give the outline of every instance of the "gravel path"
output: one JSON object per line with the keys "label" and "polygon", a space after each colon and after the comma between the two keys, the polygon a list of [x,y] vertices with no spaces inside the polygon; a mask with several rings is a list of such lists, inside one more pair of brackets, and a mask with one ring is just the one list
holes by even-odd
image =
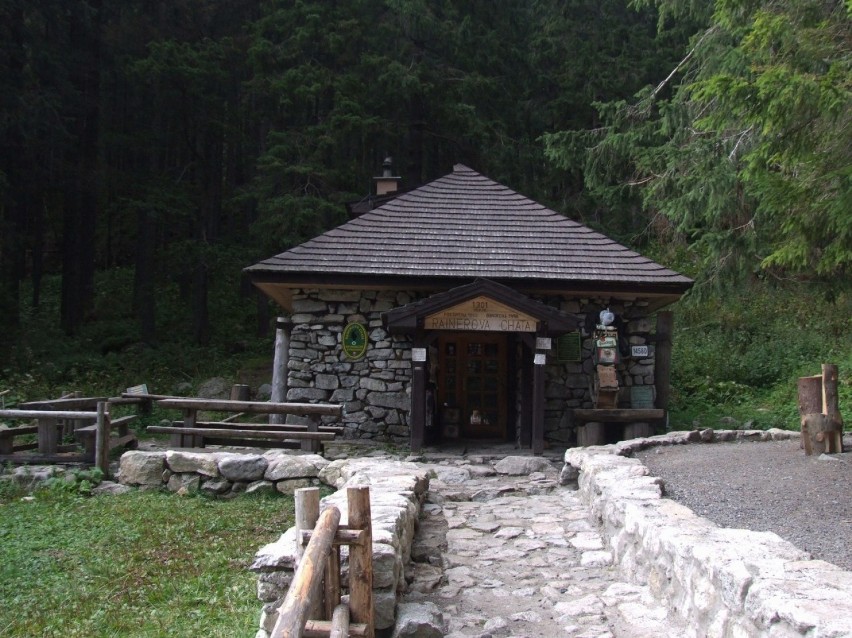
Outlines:
{"label": "gravel path", "polygon": [[[833,563],[847,570],[852,570],[852,452],[828,457],[806,456],[796,440],[785,441],[694,444],[651,448],[636,454],[654,475],[663,478],[665,495],[721,526],[773,532],[817,558]],[[852,449],[852,438],[846,435],[844,449]]]}

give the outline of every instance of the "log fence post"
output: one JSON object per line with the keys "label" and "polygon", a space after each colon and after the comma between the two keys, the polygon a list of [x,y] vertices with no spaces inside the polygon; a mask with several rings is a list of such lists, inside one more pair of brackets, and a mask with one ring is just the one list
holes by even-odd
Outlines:
{"label": "log fence post", "polygon": [[108,411],[106,402],[98,402],[97,407],[97,414],[95,438],[95,466],[101,470],[105,478],[109,477],[110,426],[110,416]]}
{"label": "log fence post", "polygon": [[349,564],[350,584],[349,582],[350,610],[352,621],[366,625],[366,638],[374,638],[372,543],[372,525],[369,487],[349,487],[347,491],[348,513],[348,525],[350,529],[364,530],[363,542],[350,546]]}

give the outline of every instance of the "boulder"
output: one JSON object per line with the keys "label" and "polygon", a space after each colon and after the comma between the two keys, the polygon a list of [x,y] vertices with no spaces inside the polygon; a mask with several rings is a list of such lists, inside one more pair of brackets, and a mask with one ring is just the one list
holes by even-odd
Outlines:
{"label": "boulder", "polygon": [[423,603],[401,603],[397,608],[397,619],[391,638],[441,638],[448,629],[448,625],[438,606],[430,602]]}
{"label": "boulder", "polygon": [[194,473],[176,473],[171,476],[168,481],[167,486],[170,491],[184,495],[200,490],[201,477]]}
{"label": "boulder", "polygon": [[289,455],[280,455],[269,461],[269,464],[264,474],[265,479],[271,481],[277,481],[285,479],[308,478],[313,478],[319,476],[319,470],[313,462],[303,456]]}
{"label": "boulder", "polygon": [[494,468],[497,473],[513,476],[519,476],[528,475],[534,472],[555,472],[555,468],[548,460],[541,457],[513,456],[508,456],[494,464]]}
{"label": "boulder", "polygon": [[222,377],[213,377],[202,382],[196,393],[199,398],[214,399],[229,399],[230,396],[231,384]]}
{"label": "boulder", "polygon": [[166,452],[127,451],[120,458],[119,479],[122,484],[129,485],[162,486]]}
{"label": "boulder", "polygon": [[216,454],[197,452],[190,452],[175,450],[167,450],[165,459],[168,468],[175,473],[196,473],[211,477],[215,477],[219,476]]}
{"label": "boulder", "polygon": [[269,463],[267,459],[260,455],[247,455],[236,454],[225,456],[219,459],[218,466],[219,473],[225,478],[232,481],[239,481],[250,482],[262,479],[268,467]]}

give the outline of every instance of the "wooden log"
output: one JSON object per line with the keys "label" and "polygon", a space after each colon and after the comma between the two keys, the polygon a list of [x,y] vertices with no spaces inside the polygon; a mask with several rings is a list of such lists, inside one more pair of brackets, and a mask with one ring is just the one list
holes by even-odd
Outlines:
{"label": "wooden log", "polygon": [[26,410],[8,409],[6,410],[0,410],[0,417],[16,419],[37,419],[42,417],[52,419],[68,419],[95,420],[97,417],[97,412],[80,411]]}
{"label": "wooden log", "polygon": [[838,391],[838,366],[833,364],[822,364],[822,373],[821,377],[822,387],[822,395],[823,413],[832,418],[839,418]]}
{"label": "wooden log", "polygon": [[95,411],[99,402],[107,401],[108,397],[76,397],[72,396],[51,400],[26,402],[18,405],[18,409],[35,410],[88,410]]}
{"label": "wooden log", "polygon": [[18,436],[32,434],[36,434],[38,431],[38,426],[32,425],[34,426],[23,426],[15,427],[4,430],[0,430],[0,439],[11,438]]}
{"label": "wooden log", "polygon": [[659,311],[657,315],[655,341],[655,354],[654,381],[656,389],[656,407],[663,410],[667,409],[670,396],[671,362],[672,358],[673,311]]}
{"label": "wooden log", "polygon": [[347,491],[348,513],[348,528],[365,530],[365,544],[351,546],[349,557],[349,585],[351,618],[355,622],[367,625],[367,638],[374,638],[373,585],[372,544],[372,523],[370,503],[370,492],[368,487],[348,487]]}
{"label": "wooden log", "polygon": [[[329,441],[335,438],[334,433],[326,432],[304,432],[248,430],[239,430],[219,428],[205,428],[162,426],[147,426],[148,432],[190,435],[189,439],[200,439],[212,437],[228,439],[229,438],[237,438],[271,440],[275,441],[298,440]],[[202,445],[195,444],[183,445],[178,444],[177,447],[202,447]]]}
{"label": "wooden log", "polygon": [[319,492],[319,488],[315,487],[309,488],[299,488],[294,491],[295,519],[296,517],[295,526],[301,532],[312,532],[319,517],[319,505],[320,499]]}
{"label": "wooden log", "polygon": [[[59,424],[56,418],[42,417],[38,419],[38,448],[39,453],[46,454],[56,453],[59,441]],[[46,412],[46,414],[51,414],[51,412]]]}
{"label": "wooden log", "polygon": [[[323,619],[333,619],[334,614],[341,601],[340,562],[340,550],[339,545],[334,544],[331,548],[325,570],[325,574],[323,584],[323,602],[324,610]],[[348,624],[348,606],[347,608],[347,626]]]}
{"label": "wooden log", "polygon": [[659,409],[624,409],[614,408],[612,409],[574,409],[573,414],[574,420],[582,422],[594,421],[605,422],[638,422],[657,421],[665,418],[665,410]]}
{"label": "wooden log", "polygon": [[350,634],[350,608],[346,605],[339,604],[333,609],[331,628],[329,638],[348,638]]}
{"label": "wooden log", "polygon": [[[277,317],[276,327],[272,376],[271,402],[278,403],[285,402],[286,398],[291,325],[290,319],[285,317]],[[282,414],[271,414],[268,421],[272,424],[282,424],[286,420]]]}
{"label": "wooden log", "polygon": [[[814,375],[816,376],[800,377],[797,382],[798,407],[802,429],[800,448],[804,448],[806,455],[810,454],[809,450],[813,450],[817,443],[816,436],[816,432],[811,428],[807,428],[803,418],[810,414],[821,414],[823,410],[822,383],[822,375]],[[805,430],[807,429],[809,441],[805,444]]]}
{"label": "wooden log", "polygon": [[236,412],[243,412],[259,414],[274,414],[315,415],[340,417],[342,413],[342,406],[327,404],[279,403],[252,401],[238,401],[183,398],[158,400],[158,404],[162,407],[213,411]]}
{"label": "wooden log", "polygon": [[531,438],[531,447],[533,454],[538,455],[543,454],[544,448],[544,425],[545,397],[544,388],[545,380],[544,365],[536,363],[533,366],[533,382]]}
{"label": "wooden log", "polygon": [[243,384],[233,384],[230,393],[230,400],[237,401],[249,401],[250,397],[250,386]]}
{"label": "wooden log", "polygon": [[415,455],[421,451],[425,440],[426,396],[426,361],[417,361],[412,364],[410,435],[410,449]]}
{"label": "wooden log", "polygon": [[[340,525],[333,542],[334,545],[364,545],[366,538],[364,530],[359,530],[345,529],[349,526]],[[304,530],[300,529],[300,535],[301,543],[305,546],[309,541],[312,534],[312,530]]]}
{"label": "wooden log", "polygon": [[[301,448],[303,451],[314,452],[320,452],[319,440],[303,439],[301,443]],[[307,433],[319,433],[320,416],[313,414],[309,416],[309,420],[307,426]]]}
{"label": "wooden log", "polygon": [[[251,422],[247,423],[236,423],[228,421],[197,421],[195,426],[200,427],[220,428],[224,429],[243,430],[251,429],[274,432],[303,432],[308,431],[308,426],[300,424],[284,424],[280,425],[276,424],[258,423]],[[345,428],[341,426],[327,426],[321,425],[317,428],[319,432],[327,432],[340,435],[344,434]],[[172,421],[174,425],[179,426],[183,421]]]}
{"label": "wooden log", "polygon": [[[328,638],[331,634],[332,622],[328,621],[308,620],[305,629],[303,636],[305,638]],[[348,635],[352,637],[362,637],[366,636],[367,627],[363,624],[350,622],[348,631]]]}
{"label": "wooden log", "polygon": [[[315,533],[300,561],[285,599],[278,611],[278,618],[271,634],[271,638],[299,638],[303,636],[306,622],[313,602],[318,599],[322,578],[334,535],[340,520],[340,510],[335,507],[328,507],[320,516],[315,527]],[[373,638],[372,634],[368,634],[369,638]]]}
{"label": "wooden log", "polygon": [[806,414],[819,413],[823,413],[822,392],[822,375],[803,377],[799,378],[797,383],[798,395],[798,408],[801,417]]}
{"label": "wooden log", "polygon": [[109,478],[110,424],[110,417],[106,410],[107,402],[100,402],[97,406],[98,415],[96,427],[97,425],[95,440],[95,466],[103,472],[104,478]]}

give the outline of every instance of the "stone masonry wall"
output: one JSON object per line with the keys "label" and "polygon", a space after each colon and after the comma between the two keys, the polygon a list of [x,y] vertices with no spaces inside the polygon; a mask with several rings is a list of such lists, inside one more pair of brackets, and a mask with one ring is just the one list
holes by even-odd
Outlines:
{"label": "stone masonry wall", "polygon": [[625,400],[632,385],[654,385],[654,346],[648,343],[655,326],[653,318],[647,317],[647,300],[623,301],[604,298],[583,298],[577,299],[541,298],[542,302],[559,309],[581,321],[582,356],[579,363],[555,363],[555,351],[548,358],[548,364],[545,369],[546,380],[545,393],[545,441],[553,447],[566,447],[576,443],[576,429],[571,418],[571,410],[575,408],[592,408],[591,382],[594,372],[592,333],[585,329],[586,317],[590,315],[596,324],[601,309],[608,307],[622,322],[621,328],[629,345],[650,345],[648,358],[638,359],[622,356],[616,367]]}
{"label": "stone masonry wall", "polygon": [[623,456],[645,447],[717,440],[790,438],[799,434],[778,430],[760,431],[673,432],[665,435],[621,442],[614,445],[567,449],[562,482],[578,477],[580,493],[609,542],[614,561],[624,575],[636,583],[649,586],[651,593],[687,622],[693,636],[713,638],[790,638],[800,636],[835,638],[852,636],[852,573],[824,561],[816,560],[773,533],[721,528],[678,503],[662,497],[659,479],[651,476],[639,460]]}
{"label": "stone masonry wall", "polygon": [[[387,291],[303,290],[294,295],[289,363],[287,400],[296,402],[327,401],[346,405],[342,420],[346,438],[370,438],[408,444],[411,380],[411,342],[409,337],[388,334],[383,327],[381,313],[419,299],[415,292]],[[369,341],[365,356],[358,361],[347,360],[342,349],[342,333],[346,323],[359,322],[367,327]]]}
{"label": "stone masonry wall", "polygon": [[[409,420],[411,384],[411,335],[389,335],[383,326],[382,313],[423,298],[425,294],[408,291],[305,290],[294,294],[289,360],[287,400],[300,402],[325,401],[344,404],[343,424],[346,438],[368,438],[405,444],[409,442],[410,427]],[[582,361],[577,363],[557,363],[552,353],[545,369],[545,439],[552,448],[576,444],[576,429],[571,419],[571,408],[593,408],[590,386],[594,371],[592,333],[582,328]],[[653,320],[646,317],[648,303],[642,300],[620,301],[604,298],[564,299],[560,297],[546,297],[538,300],[577,318],[584,327],[589,314],[595,322],[601,309],[609,307],[621,321],[628,345],[646,345],[654,327]],[[654,385],[654,345],[649,345],[649,358],[638,360],[623,356],[617,367],[620,383],[626,393],[633,385]],[[367,327],[369,341],[365,356],[358,361],[347,360],[342,351],[342,333],[346,323],[359,322]]]}

